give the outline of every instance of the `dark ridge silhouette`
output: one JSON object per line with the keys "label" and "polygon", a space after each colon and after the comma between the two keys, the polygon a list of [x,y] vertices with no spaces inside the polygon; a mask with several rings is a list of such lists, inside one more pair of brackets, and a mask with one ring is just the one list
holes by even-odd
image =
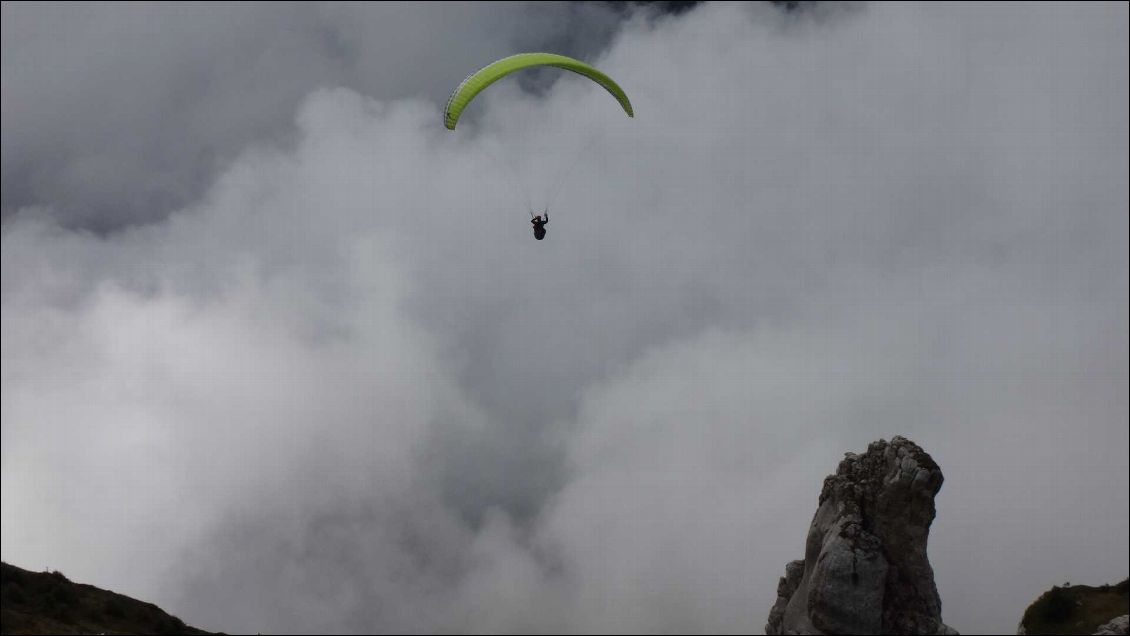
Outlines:
{"label": "dark ridge silhouette", "polygon": [[[1116,618],[1130,614],[1130,578],[1116,585],[1086,586],[1066,583],[1062,586],[1054,586],[1042,595],[1026,609],[1017,633],[1030,635],[1047,634],[1061,634],[1065,635],[1101,633],[1104,626]],[[1124,626],[1121,633],[1126,633]]]}
{"label": "dark ridge silhouette", "polygon": [[187,625],[182,620],[165,612],[155,605],[89,585],[72,582],[60,572],[33,572],[0,562],[0,634],[212,634]]}

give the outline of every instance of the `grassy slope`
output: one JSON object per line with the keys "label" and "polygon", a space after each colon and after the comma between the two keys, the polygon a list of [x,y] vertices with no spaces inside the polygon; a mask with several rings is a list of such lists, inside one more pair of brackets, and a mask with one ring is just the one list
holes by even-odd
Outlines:
{"label": "grassy slope", "polygon": [[179,619],[168,614],[154,605],[89,585],[72,583],[60,572],[42,573],[28,571],[2,562],[0,566],[0,632],[7,634],[202,634],[209,633],[186,625]]}
{"label": "grassy slope", "polygon": [[1026,610],[1021,623],[1029,635],[1046,634],[1093,634],[1097,628],[1115,617],[1130,613],[1130,580],[1125,580],[1119,584],[1094,587],[1082,585],[1055,587],[1042,595]]}

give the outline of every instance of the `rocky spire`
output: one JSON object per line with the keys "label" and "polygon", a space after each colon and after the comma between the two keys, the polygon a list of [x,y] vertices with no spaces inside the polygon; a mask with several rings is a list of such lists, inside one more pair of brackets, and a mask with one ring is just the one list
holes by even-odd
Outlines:
{"label": "rocky spire", "polygon": [[935,516],[934,498],[943,483],[942,471],[924,450],[904,437],[872,443],[863,455],[847,453],[835,473],[825,479],[817,510],[808,533],[804,560],[790,562],[778,587],[778,599],[770,613],[766,634],[957,634],[941,621],[941,606],[927,554],[928,530]]}

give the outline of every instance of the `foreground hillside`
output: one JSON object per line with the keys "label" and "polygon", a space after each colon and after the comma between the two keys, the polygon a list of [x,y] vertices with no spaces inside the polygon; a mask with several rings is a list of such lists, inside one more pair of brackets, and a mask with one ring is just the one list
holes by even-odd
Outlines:
{"label": "foreground hillside", "polygon": [[1043,634],[1093,634],[1114,618],[1130,613],[1130,580],[1125,580],[1116,585],[1104,585],[1096,587],[1081,585],[1054,587],[1039,597],[1024,613],[1019,632],[1030,635]]}
{"label": "foreground hillside", "polygon": [[155,605],[88,585],[71,582],[60,572],[33,572],[0,562],[0,630],[4,634],[206,634],[210,633],[186,625],[180,619],[165,612]]}

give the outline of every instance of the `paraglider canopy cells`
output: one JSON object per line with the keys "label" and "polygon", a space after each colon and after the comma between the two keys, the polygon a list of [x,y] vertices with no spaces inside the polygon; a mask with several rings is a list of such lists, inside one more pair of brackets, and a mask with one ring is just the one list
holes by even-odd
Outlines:
{"label": "paraglider canopy cells", "polygon": [[509,74],[524,69],[536,66],[553,66],[571,71],[587,77],[605,88],[619,103],[629,117],[634,117],[632,106],[627,96],[615,81],[597,69],[583,62],[566,56],[549,53],[523,53],[501,59],[486,66],[467,77],[453,92],[446,105],[444,116],[445,127],[450,130],[454,130],[463,110],[477,95],[491,84]]}

